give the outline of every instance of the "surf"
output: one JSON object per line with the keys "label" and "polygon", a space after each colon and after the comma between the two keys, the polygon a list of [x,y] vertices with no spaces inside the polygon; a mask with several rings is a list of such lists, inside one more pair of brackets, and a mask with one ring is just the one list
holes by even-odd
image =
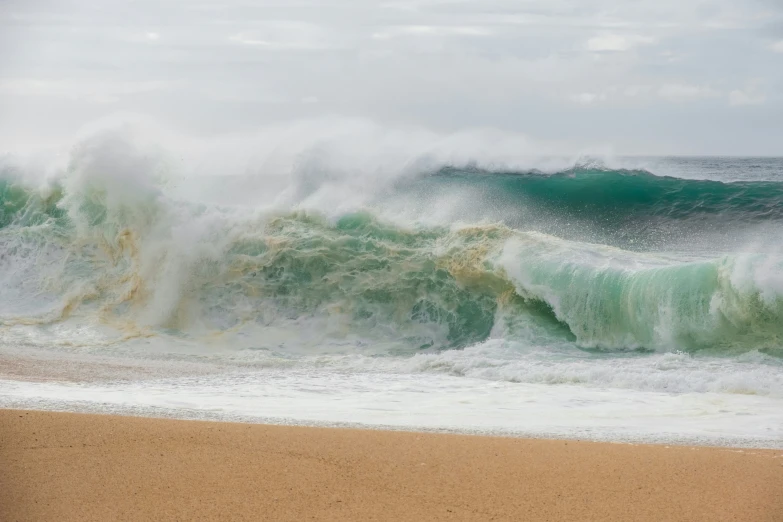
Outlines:
{"label": "surf", "polygon": [[521,231],[500,223],[455,227],[403,228],[384,222],[368,212],[347,214],[335,220],[305,212],[240,219],[231,209],[214,209],[169,200],[157,192],[119,202],[90,191],[78,198],[64,189],[58,202],[6,190],[14,202],[26,201],[0,233],[3,250],[5,305],[35,295],[41,312],[16,316],[12,311],[31,307],[31,302],[4,307],[3,321],[50,323],[78,315],[127,328],[140,328],[185,334],[200,331],[219,331],[249,324],[273,326],[309,321],[328,326],[324,335],[343,338],[355,336],[374,342],[396,340],[408,350],[463,348],[486,340],[503,325],[510,325],[503,334],[512,339],[534,326],[562,339],[573,339],[577,347],[610,350],[774,350],[779,345],[783,315],[779,257],[762,255],[734,256],[698,261],[637,253],[600,245],[568,241],[537,232]]}
{"label": "surf", "polygon": [[[537,346],[570,346],[572,350],[744,353],[760,350],[779,355],[783,330],[783,261],[774,247],[783,215],[783,182],[772,180],[725,181],[657,176],[645,170],[613,169],[599,163],[577,163],[566,169],[488,169],[469,163],[460,166],[425,163],[366,181],[354,171],[335,169],[321,154],[288,174],[179,178],[167,162],[114,134],[86,141],[73,150],[66,168],[43,180],[18,165],[6,165],[0,173],[0,324],[46,326],[74,320],[139,336],[170,335],[196,340],[227,331],[247,331],[254,348],[307,353],[341,345],[341,350],[401,355],[462,349],[496,338]],[[748,227],[765,231],[766,246],[745,250],[729,248],[716,237],[746,241]],[[222,192],[238,196],[235,203],[219,203],[208,197],[195,197],[192,188],[219,182]]]}

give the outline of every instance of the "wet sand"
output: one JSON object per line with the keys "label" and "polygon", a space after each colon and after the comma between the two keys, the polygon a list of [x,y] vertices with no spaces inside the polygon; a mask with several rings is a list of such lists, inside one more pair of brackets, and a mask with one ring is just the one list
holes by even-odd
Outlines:
{"label": "wet sand", "polygon": [[783,451],[671,446],[655,446],[414,433],[184,421],[81,414],[0,410],[0,521],[217,520],[492,520],[699,521],[743,520],[760,522],[783,520]]}

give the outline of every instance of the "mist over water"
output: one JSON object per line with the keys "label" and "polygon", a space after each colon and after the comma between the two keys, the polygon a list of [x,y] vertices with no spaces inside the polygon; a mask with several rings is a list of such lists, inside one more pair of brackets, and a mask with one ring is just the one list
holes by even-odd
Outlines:
{"label": "mist over water", "polygon": [[[413,378],[430,393],[490,384],[541,386],[552,400],[611,390],[630,399],[631,394],[696,394],[709,405],[716,394],[728,398],[724,410],[738,415],[747,396],[774,403],[783,399],[783,241],[783,161],[771,159],[566,157],[522,137],[487,131],[445,135],[414,129],[383,129],[365,122],[320,121],[267,129],[252,135],[208,139],[181,136],[149,127],[112,127],[92,132],[54,160],[8,155],[0,164],[0,326],[3,352],[16,356],[67,358],[71,361],[168,361],[173,365],[158,384],[168,395],[216,386],[223,380],[177,385],[178,363],[214,365],[230,372],[260,371],[258,380],[302,375],[321,384],[339,374],[343,385],[375,374],[381,382]],[[770,420],[768,432],[751,434],[768,440],[780,435]]]}

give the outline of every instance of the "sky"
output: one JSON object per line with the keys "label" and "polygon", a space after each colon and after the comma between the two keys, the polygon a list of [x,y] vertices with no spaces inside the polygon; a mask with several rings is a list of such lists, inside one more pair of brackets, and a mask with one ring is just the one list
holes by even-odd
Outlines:
{"label": "sky", "polygon": [[602,147],[623,154],[783,155],[783,0],[252,0],[0,0],[0,151],[67,139],[90,122],[117,114],[141,114],[190,133],[207,136],[243,132],[283,122],[337,118],[368,121],[380,127],[425,129],[446,134],[481,128],[575,148]]}

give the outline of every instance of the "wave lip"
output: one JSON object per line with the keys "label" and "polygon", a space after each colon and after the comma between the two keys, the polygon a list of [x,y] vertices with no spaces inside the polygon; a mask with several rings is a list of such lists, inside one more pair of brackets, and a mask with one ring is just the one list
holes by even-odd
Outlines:
{"label": "wave lip", "polygon": [[572,244],[564,241],[537,241],[533,244],[514,238],[506,246],[500,262],[515,284],[518,293],[525,298],[544,301],[559,320],[566,324],[581,346],[608,349],[709,349],[719,351],[743,352],[753,348],[779,352],[783,338],[783,257],[756,255],[731,256],[713,260],[675,263],[650,256],[643,257],[604,247]]}

